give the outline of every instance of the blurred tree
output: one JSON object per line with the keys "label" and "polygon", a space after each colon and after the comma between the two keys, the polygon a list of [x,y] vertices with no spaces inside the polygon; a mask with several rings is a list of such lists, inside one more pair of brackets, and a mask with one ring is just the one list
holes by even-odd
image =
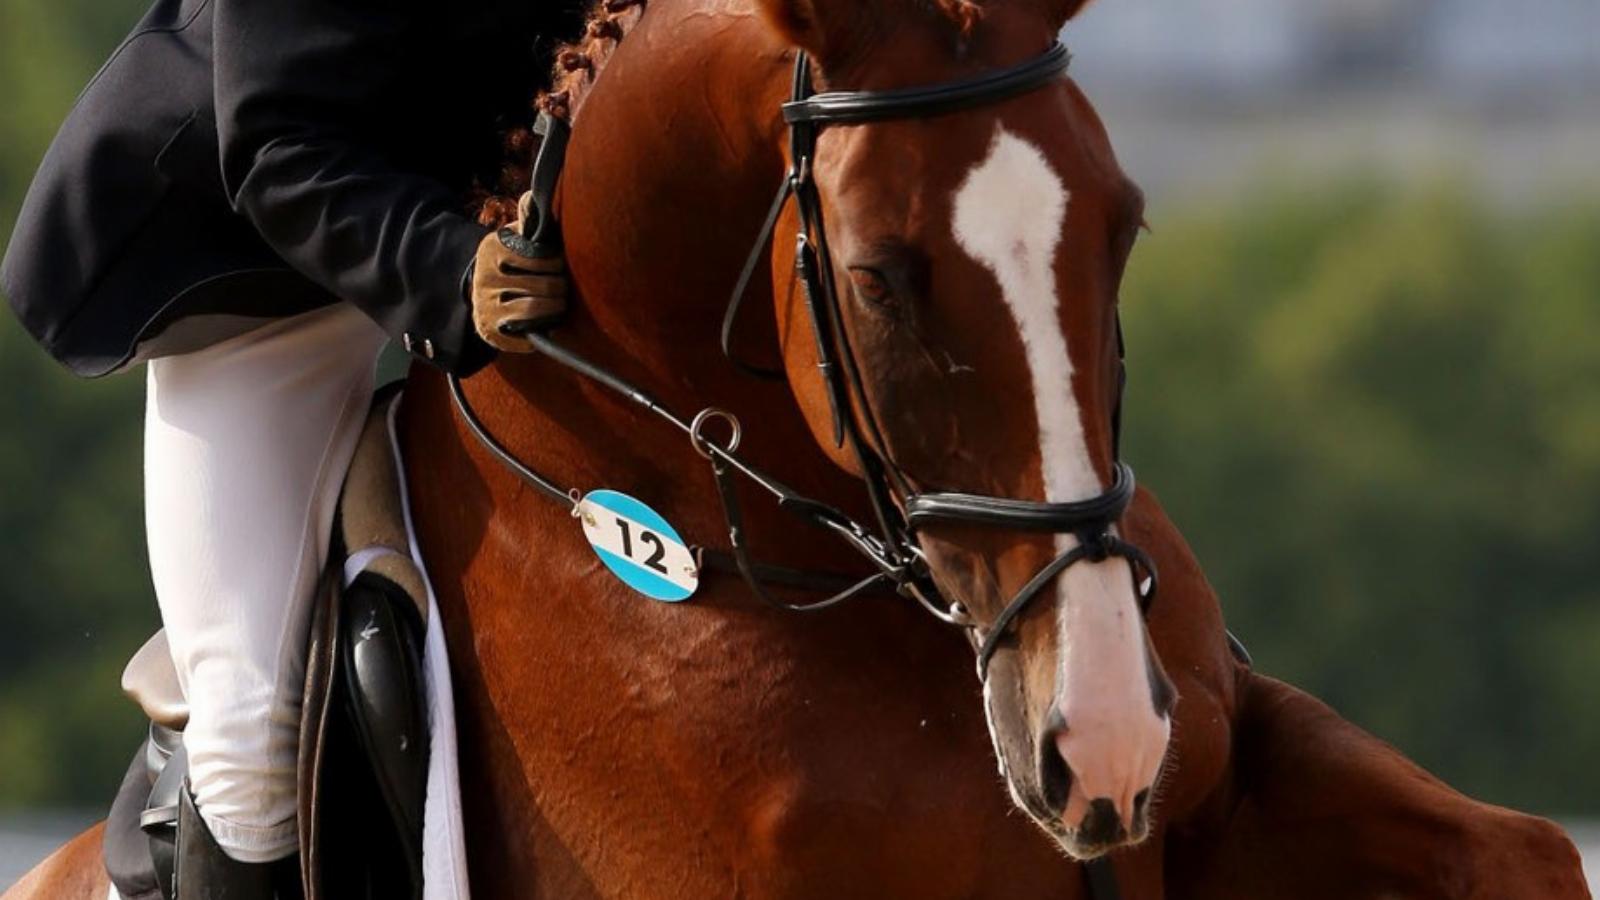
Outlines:
{"label": "blurred tree", "polygon": [[1216,218],[1163,222],[1136,255],[1123,297],[1132,352],[1128,452],[1148,484],[1162,494],[1220,591],[1231,623],[1251,646],[1262,669],[1304,686],[1461,788],[1488,799],[1557,813],[1600,810],[1600,780],[1595,776],[1600,628],[1600,558],[1593,545],[1600,523],[1600,215],[1595,207],[1517,217],[1495,214],[1451,187],[1398,195],[1374,183],[1283,202],[1270,193]]}
{"label": "blurred tree", "polygon": [[[98,805],[108,802],[140,732],[138,717],[117,691],[119,666],[152,628],[156,617],[143,553],[139,432],[142,391],[137,374],[86,385],[52,364],[8,315],[0,315],[0,436],[0,607],[5,617],[0,640],[0,805]],[[5,84],[6,103],[0,103],[0,237],[7,236],[35,166],[78,91],[140,14],[143,3],[126,0],[5,0],[0,5],[0,84]]]}

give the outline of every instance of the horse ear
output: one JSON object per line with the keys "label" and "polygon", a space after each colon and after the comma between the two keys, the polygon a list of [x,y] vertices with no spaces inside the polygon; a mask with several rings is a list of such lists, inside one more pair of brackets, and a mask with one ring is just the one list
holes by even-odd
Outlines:
{"label": "horse ear", "polygon": [[1061,0],[1060,4],[1061,10],[1060,12],[1062,24],[1076,17],[1092,0]]}
{"label": "horse ear", "polygon": [[824,31],[820,25],[814,0],[757,0],[757,4],[768,22],[785,40],[815,55],[820,55],[824,44]]}
{"label": "horse ear", "polygon": [[1093,0],[1032,0],[1031,6],[1045,16],[1057,29],[1064,27],[1068,22],[1077,17]]}

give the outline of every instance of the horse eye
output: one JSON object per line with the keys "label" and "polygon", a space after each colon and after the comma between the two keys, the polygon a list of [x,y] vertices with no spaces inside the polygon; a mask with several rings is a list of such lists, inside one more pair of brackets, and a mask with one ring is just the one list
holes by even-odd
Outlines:
{"label": "horse eye", "polygon": [[891,305],[894,300],[894,293],[887,280],[881,272],[870,268],[856,267],[849,270],[856,293],[864,300],[876,305],[883,306]]}

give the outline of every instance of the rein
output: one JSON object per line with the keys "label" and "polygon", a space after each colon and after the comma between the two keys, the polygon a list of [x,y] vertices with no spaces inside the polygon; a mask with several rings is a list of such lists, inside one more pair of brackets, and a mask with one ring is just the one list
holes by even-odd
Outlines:
{"label": "rein", "polygon": [[[799,514],[812,524],[830,529],[875,563],[885,559],[872,536],[841,511],[801,495],[736,454],[743,426],[729,412],[707,408],[688,421],[672,412],[649,394],[565,348],[545,334],[535,332],[524,335],[538,352],[648,410],[689,437],[697,453],[711,462],[723,500],[729,526],[732,554],[698,545],[691,547],[697,566],[742,575],[760,599],[776,607],[793,612],[817,611],[834,606],[870,589],[890,585],[902,574],[881,563],[878,572],[862,579],[757,563],[748,558],[736,502],[730,500],[735,471],[774,496],[781,508]],[[481,422],[456,375],[447,376],[451,393],[460,414],[475,438],[501,463],[546,498],[576,514],[583,493],[575,488],[565,488],[517,459]],[[809,590],[837,592],[824,600],[798,604],[777,600],[761,587],[765,584]],[[717,444],[703,434],[706,424],[721,418],[734,429],[726,446]]]}
{"label": "rein", "polygon": [[[976,648],[978,677],[985,682],[990,662],[1014,624],[1055,577],[1078,562],[1123,558],[1133,569],[1142,607],[1147,608],[1156,590],[1156,571],[1148,555],[1113,532],[1135,495],[1133,469],[1117,461],[1111,487],[1101,495],[1079,502],[1055,503],[951,492],[917,492],[888,456],[845,331],[813,168],[817,137],[827,125],[931,117],[998,102],[1040,88],[1062,76],[1071,61],[1067,49],[1057,42],[1046,53],[1013,67],[942,85],[891,90],[814,92],[808,55],[797,53],[792,97],[781,109],[790,132],[792,166],[778,192],[731,296],[722,327],[722,346],[729,354],[734,321],[784,208],[794,201],[800,220],[795,264],[812,323],[821,374],[827,387],[836,447],[849,443],[862,471],[877,527],[869,528],[831,505],[797,493],[737,453],[743,428],[731,412],[709,407],[688,419],[671,411],[651,395],[537,331],[523,335],[539,354],[631,401],[681,431],[712,468],[729,533],[729,552],[697,546],[691,550],[699,566],[739,573],[755,597],[777,608],[800,612],[828,609],[875,588],[890,588],[914,600],[942,622],[966,629]],[[1076,536],[1078,542],[1038,572],[985,629],[961,603],[941,602],[916,535],[921,528],[942,523]],[[757,563],[750,555],[737,488],[740,477],[768,492],[782,509],[837,536],[873,566],[875,573],[858,579]],[[575,512],[582,493],[559,485],[519,460],[480,422],[457,377],[448,377],[452,396],[471,432],[495,458],[550,500]],[[542,235],[549,229],[550,192],[561,165],[567,125],[559,120],[541,116],[550,153],[541,152],[535,168],[535,201]],[[820,601],[792,604],[771,596],[767,585],[833,592]],[[706,425],[719,419],[732,429],[724,445],[706,436]],[[1114,447],[1120,441],[1121,393],[1112,421]]]}

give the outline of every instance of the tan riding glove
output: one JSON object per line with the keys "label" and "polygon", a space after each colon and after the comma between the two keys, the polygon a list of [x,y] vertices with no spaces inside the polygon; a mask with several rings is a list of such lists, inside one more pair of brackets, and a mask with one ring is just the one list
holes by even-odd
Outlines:
{"label": "tan riding glove", "polygon": [[[533,350],[520,333],[559,319],[566,310],[569,287],[563,257],[549,248],[538,246],[523,236],[522,221],[487,236],[479,244],[472,281],[471,298],[475,328],[484,341],[501,351],[527,353]],[[523,205],[525,222],[527,202],[525,197]]]}

